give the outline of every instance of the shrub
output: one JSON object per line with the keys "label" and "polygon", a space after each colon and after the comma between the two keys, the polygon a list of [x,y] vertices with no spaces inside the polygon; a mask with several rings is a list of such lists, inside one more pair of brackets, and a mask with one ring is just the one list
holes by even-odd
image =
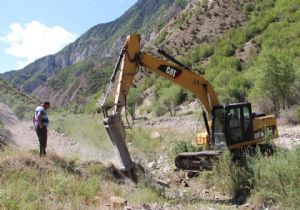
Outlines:
{"label": "shrub", "polygon": [[299,168],[300,148],[298,148],[292,151],[285,151],[277,152],[274,156],[254,159],[253,164],[254,175],[255,185],[252,192],[252,200],[259,203],[264,202],[274,202],[280,205],[280,208],[285,209],[297,209],[300,204],[300,172]]}
{"label": "shrub", "polygon": [[246,155],[244,164],[240,166],[236,164],[232,161],[232,157],[229,151],[224,151],[219,160],[214,166],[211,176],[210,174],[211,179],[206,182],[210,183],[211,182],[221,189],[231,194],[237,203],[244,203],[250,196],[250,200],[256,204],[261,204],[262,202],[268,205],[278,205],[282,209],[296,209],[300,204],[300,184],[300,172],[299,167],[300,149],[299,147],[291,151],[278,151],[271,156],[262,156],[259,151],[253,156]]}
{"label": "shrub", "polygon": [[212,173],[212,179],[215,184],[221,189],[231,194],[233,197],[236,203],[244,203],[249,195],[251,189],[253,184],[252,181],[253,171],[249,167],[236,165],[232,160],[231,153],[227,150],[225,150],[219,160],[214,167]]}
{"label": "shrub", "polygon": [[246,3],[243,7],[244,12],[247,14],[251,13],[255,8],[253,4],[249,3]]}
{"label": "shrub", "polygon": [[168,112],[167,107],[166,107],[159,103],[156,103],[154,106],[154,111],[155,115],[159,117],[160,116],[162,116]]}

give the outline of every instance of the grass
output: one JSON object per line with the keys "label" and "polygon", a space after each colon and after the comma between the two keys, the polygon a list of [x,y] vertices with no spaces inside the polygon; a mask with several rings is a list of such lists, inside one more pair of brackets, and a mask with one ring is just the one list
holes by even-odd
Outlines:
{"label": "grass", "polygon": [[251,193],[251,200],[256,203],[260,202],[273,203],[277,203],[280,207],[288,209],[297,209],[300,204],[300,168],[299,164],[300,158],[300,147],[292,151],[282,151],[277,153],[273,156],[256,159],[253,160],[253,165],[255,185]]}
{"label": "grass", "polygon": [[125,198],[132,204],[140,204],[146,202],[154,203],[155,202],[167,202],[153,188],[146,186],[143,176],[140,176],[137,184],[132,183],[128,185],[128,181],[124,181],[124,177],[119,177],[114,175],[114,169],[98,163],[93,163],[85,164],[73,159],[64,158],[51,153],[46,158],[39,158],[37,152],[23,153],[8,148],[5,152],[0,153],[0,209],[96,209],[104,205],[104,203],[109,203],[109,198],[113,196],[120,196]]}
{"label": "grass", "polygon": [[94,197],[102,195],[102,186],[103,186],[101,177],[93,175],[85,176],[77,172],[70,171],[68,167],[60,163],[73,164],[77,171],[84,171],[78,163],[72,163],[73,160],[68,160],[53,154],[49,154],[47,158],[41,159],[33,153],[19,153],[12,151],[1,155],[0,169],[1,171],[0,180],[1,186],[0,203],[0,207],[6,209],[69,209],[89,207],[93,206],[99,203]]}
{"label": "grass", "polygon": [[218,162],[209,176],[208,183],[216,186],[220,189],[232,195],[235,203],[243,203],[248,201],[255,205],[263,203],[270,206],[274,205],[282,209],[296,209],[300,204],[300,172],[299,168],[300,152],[300,148],[297,148],[292,151],[278,151],[272,156],[263,156],[259,153],[254,156],[248,156],[246,165],[242,166],[239,166],[232,162],[230,153],[227,151],[224,152],[219,162]]}
{"label": "grass", "polygon": [[50,129],[52,129],[60,133],[64,133],[80,144],[83,147],[90,152],[91,155],[93,153],[97,156],[102,154],[102,158],[109,157],[112,153],[114,154],[113,150],[113,146],[105,129],[102,120],[102,116],[98,115],[93,116],[85,114],[70,114],[66,111],[62,111],[60,112],[56,112],[48,114],[51,121],[50,125]]}
{"label": "grass", "polygon": [[158,148],[162,147],[163,144],[161,140],[160,142],[160,139],[155,139],[151,138],[151,131],[147,131],[147,130],[140,127],[137,127],[127,131],[127,139],[126,141],[132,144],[132,149],[137,153],[142,153],[146,155],[148,157],[155,156],[155,150],[157,153]]}

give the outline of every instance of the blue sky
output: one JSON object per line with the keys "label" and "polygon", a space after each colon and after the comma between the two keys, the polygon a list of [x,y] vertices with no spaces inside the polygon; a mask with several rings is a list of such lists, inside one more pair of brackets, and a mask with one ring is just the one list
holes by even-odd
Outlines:
{"label": "blue sky", "polygon": [[16,70],[22,68],[26,65],[43,56],[56,53],[65,46],[77,38],[89,29],[95,25],[112,21],[119,17],[138,0],[0,0],[0,73],[11,70]]}

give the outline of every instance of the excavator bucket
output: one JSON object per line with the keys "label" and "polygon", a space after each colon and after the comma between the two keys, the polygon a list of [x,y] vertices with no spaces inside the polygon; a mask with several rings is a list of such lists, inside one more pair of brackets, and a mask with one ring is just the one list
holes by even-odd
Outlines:
{"label": "excavator bucket", "polygon": [[125,128],[122,120],[120,116],[118,115],[112,115],[105,117],[103,121],[106,129],[109,135],[111,140],[114,145],[121,160],[125,170],[128,171],[134,167],[134,164],[132,160],[126,144],[125,141],[125,136],[126,136],[125,132]]}

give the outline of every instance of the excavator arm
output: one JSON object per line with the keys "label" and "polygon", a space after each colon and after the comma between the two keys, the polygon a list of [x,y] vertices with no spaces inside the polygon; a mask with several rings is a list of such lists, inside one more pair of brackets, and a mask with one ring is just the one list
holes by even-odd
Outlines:
{"label": "excavator arm", "polygon": [[[121,52],[113,74],[109,86],[114,82],[118,69],[120,69],[120,74],[118,78],[113,107],[107,107],[107,92],[102,103],[102,109],[104,116],[104,123],[112,141],[118,150],[119,155],[126,170],[129,170],[134,166],[125,142],[125,129],[121,117],[121,113],[126,103],[126,97],[132,84],[138,68],[140,66],[144,67],[148,70],[154,72],[163,77],[171,81],[192,92],[199,100],[204,107],[210,118],[211,110],[213,106],[219,105],[216,94],[211,85],[200,75],[183,66],[178,64],[180,62],[172,62],[159,59],[147,53],[141,52],[140,40],[141,38],[139,34],[134,34],[128,36]],[[108,112],[112,109],[111,113]]]}

